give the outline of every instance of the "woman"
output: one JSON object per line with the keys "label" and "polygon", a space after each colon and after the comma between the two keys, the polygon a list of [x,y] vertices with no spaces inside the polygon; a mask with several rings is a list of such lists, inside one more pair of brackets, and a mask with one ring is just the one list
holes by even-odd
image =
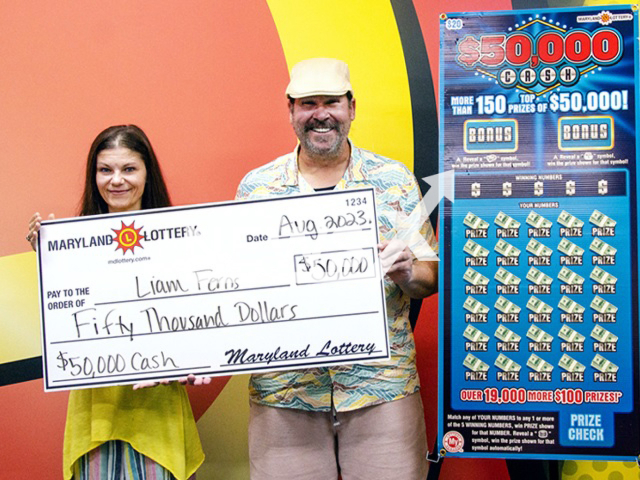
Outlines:
{"label": "woman", "polygon": [[[194,419],[185,388],[177,382],[158,387],[135,390],[130,386],[123,386],[76,390],[70,393],[65,431],[63,461],[64,478],[77,480],[170,479],[187,480],[202,463],[204,458]],[[85,186],[80,209],[81,216],[170,206],[170,198],[152,146],[143,131],[135,125],[110,127],[99,134],[92,144],[87,160]],[[29,222],[28,238],[34,250],[42,217],[36,212]],[[199,383],[190,375],[188,383]]]}

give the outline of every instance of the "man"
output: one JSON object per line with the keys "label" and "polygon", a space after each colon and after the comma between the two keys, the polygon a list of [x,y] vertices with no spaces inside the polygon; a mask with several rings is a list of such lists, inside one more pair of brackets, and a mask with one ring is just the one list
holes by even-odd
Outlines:
{"label": "man", "polygon": [[[251,199],[335,189],[350,189],[374,186],[376,191],[379,231],[384,241],[379,247],[382,259],[392,263],[384,280],[392,358],[388,362],[350,365],[253,375],[250,382],[249,450],[252,480],[292,479],[299,480],[336,480],[340,473],[343,480],[424,480],[427,472],[427,446],[418,375],[415,363],[415,347],[408,319],[410,298],[422,298],[437,291],[437,261],[416,261],[408,247],[390,256],[389,242],[397,219],[412,212],[421,199],[415,177],[401,164],[355,147],[347,140],[350,126],[355,117],[355,103],[347,65],[340,60],[317,58],[299,62],[292,70],[290,83],[286,91],[289,103],[290,121],[299,140],[295,151],[247,174],[238,188],[237,199]],[[422,228],[423,235],[431,245],[436,245],[433,232],[428,222]]]}

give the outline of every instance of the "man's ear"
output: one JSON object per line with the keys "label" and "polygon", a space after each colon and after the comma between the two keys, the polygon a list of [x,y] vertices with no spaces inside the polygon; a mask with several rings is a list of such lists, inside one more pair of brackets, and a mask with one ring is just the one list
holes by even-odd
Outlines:
{"label": "man's ear", "polygon": [[355,98],[352,98],[350,104],[350,118],[352,122],[355,118],[356,108],[356,102]]}
{"label": "man's ear", "polygon": [[287,104],[289,111],[289,121],[293,126],[293,111],[295,99],[294,101],[287,99]]}

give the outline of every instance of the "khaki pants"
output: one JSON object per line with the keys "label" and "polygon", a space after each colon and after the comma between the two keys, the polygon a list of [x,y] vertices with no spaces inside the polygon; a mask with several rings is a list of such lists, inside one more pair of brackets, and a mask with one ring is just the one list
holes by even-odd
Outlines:
{"label": "khaki pants", "polygon": [[301,410],[263,406],[251,402],[249,426],[249,450],[251,473],[250,480],[336,480],[339,473],[343,480],[425,480],[428,468],[426,436],[422,404],[420,394],[416,393],[403,399],[349,412],[337,413],[335,420],[331,412],[306,412]]}

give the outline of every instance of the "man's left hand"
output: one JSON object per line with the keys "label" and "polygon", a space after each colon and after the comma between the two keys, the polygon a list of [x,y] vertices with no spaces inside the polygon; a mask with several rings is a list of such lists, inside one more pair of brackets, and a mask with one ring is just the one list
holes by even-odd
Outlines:
{"label": "man's left hand", "polygon": [[400,240],[394,239],[392,240],[383,242],[378,245],[383,272],[406,293],[413,298],[423,298],[428,296],[437,291],[438,269],[438,261],[416,261],[413,256],[411,251],[407,245]]}

